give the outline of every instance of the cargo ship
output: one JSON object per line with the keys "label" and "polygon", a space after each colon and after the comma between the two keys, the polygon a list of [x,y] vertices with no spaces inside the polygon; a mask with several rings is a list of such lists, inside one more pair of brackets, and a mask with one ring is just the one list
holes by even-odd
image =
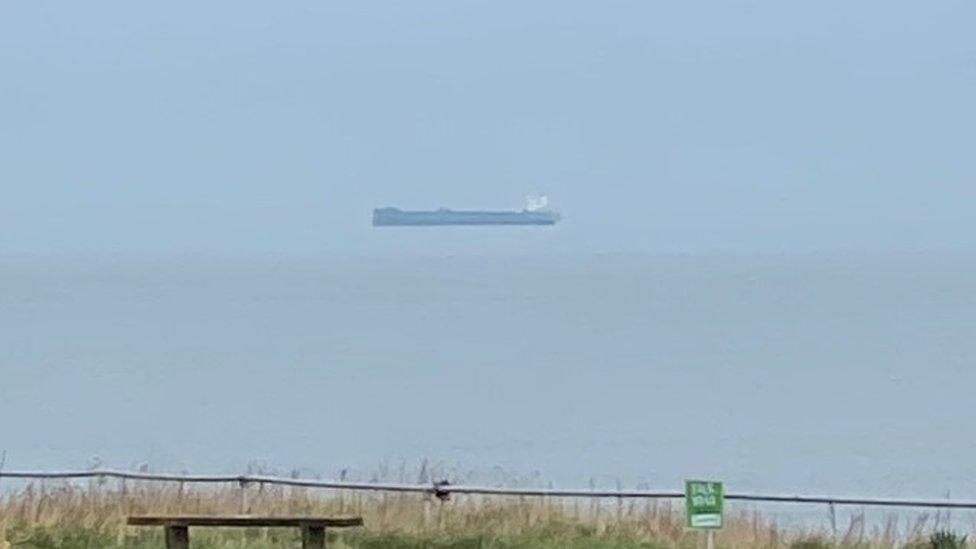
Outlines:
{"label": "cargo ship", "polygon": [[410,211],[392,207],[377,208],[373,212],[373,226],[421,226],[494,225],[553,225],[561,219],[560,213],[546,209],[547,200],[543,197],[538,199],[530,199],[526,208],[520,211],[488,211],[439,209],[432,211]]}

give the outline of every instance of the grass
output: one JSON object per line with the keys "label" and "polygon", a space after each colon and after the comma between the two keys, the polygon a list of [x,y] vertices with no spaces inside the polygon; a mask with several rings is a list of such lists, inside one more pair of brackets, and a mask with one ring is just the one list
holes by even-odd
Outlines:
{"label": "grass", "polygon": [[[446,502],[419,495],[319,492],[305,489],[268,486],[194,488],[146,483],[101,483],[94,481],[86,485],[35,483],[0,496],[0,549],[160,548],[163,544],[161,528],[140,528],[125,526],[125,517],[134,514],[220,514],[364,516],[366,528],[332,531],[329,547],[374,549],[469,548],[565,548],[569,549],[702,548],[702,535],[685,529],[679,503],[644,501],[608,501],[458,496]],[[964,548],[965,537],[948,532],[934,532],[938,522],[923,516],[900,528],[894,518],[877,527],[866,529],[863,517],[853,516],[848,526],[838,531],[795,531],[778,527],[758,512],[741,510],[728,516],[726,528],[717,535],[717,548],[734,549],[750,547],[811,549],[830,548]],[[193,546],[200,549],[298,547],[297,529],[198,529],[192,529]]]}

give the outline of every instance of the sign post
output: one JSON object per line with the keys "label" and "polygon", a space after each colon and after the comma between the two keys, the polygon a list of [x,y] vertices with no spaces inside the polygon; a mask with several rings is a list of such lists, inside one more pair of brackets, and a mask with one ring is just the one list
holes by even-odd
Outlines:
{"label": "sign post", "polygon": [[707,531],[707,549],[712,549],[714,545],[714,531],[723,527],[724,498],[724,488],[722,482],[697,480],[686,480],[685,489],[686,527],[694,529],[702,529]]}

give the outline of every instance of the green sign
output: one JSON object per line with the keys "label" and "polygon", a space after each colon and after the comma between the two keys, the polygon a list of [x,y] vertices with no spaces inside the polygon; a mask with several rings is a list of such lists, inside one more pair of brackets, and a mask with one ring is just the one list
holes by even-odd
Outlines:
{"label": "green sign", "polygon": [[714,481],[687,480],[685,484],[686,523],[689,528],[716,529],[721,528],[723,524],[723,514],[724,494],[723,483]]}

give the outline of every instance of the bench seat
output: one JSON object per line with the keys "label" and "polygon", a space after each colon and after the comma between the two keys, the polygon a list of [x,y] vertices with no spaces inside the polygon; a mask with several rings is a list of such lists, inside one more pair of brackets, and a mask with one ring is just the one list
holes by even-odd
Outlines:
{"label": "bench seat", "polygon": [[364,520],[360,517],[317,517],[309,516],[269,517],[238,515],[223,516],[203,515],[153,515],[149,516],[129,516],[126,524],[133,526],[161,526],[165,528],[166,549],[189,549],[189,527],[297,527],[301,529],[303,548],[310,549],[321,549],[325,547],[325,528],[336,528],[362,526]]}

